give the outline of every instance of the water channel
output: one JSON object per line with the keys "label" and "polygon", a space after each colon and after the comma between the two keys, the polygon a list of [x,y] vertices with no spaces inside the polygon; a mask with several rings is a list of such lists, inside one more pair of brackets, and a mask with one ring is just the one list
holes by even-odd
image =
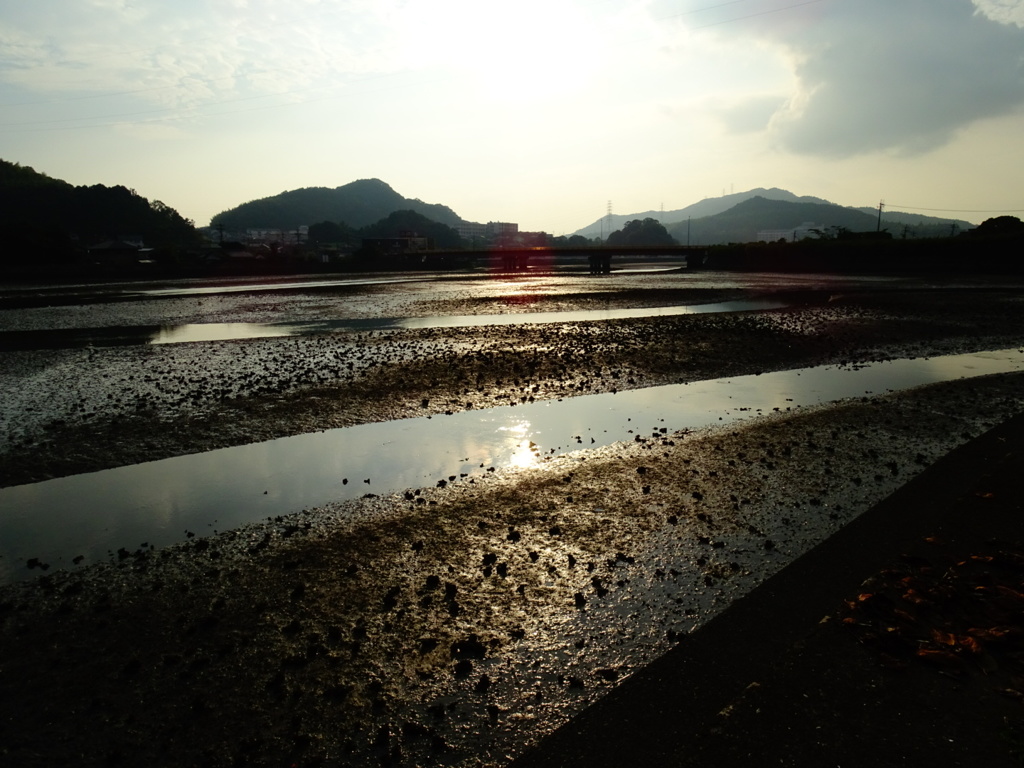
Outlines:
{"label": "water channel", "polygon": [[539,464],[549,457],[659,433],[730,423],[775,410],[780,411],[966,377],[1024,370],[1024,351],[1013,349],[942,357],[898,360],[845,368],[826,366],[597,395],[355,426],[0,489],[0,583],[29,578],[41,572],[25,566],[32,559],[56,569],[108,559],[118,548],[160,547],[179,541],[191,533],[200,536],[334,501],[437,485],[439,480],[465,482],[485,475],[490,468],[509,470]]}
{"label": "water channel", "polygon": [[339,319],[274,322],[270,323],[196,323],[162,326],[136,326],[0,332],[0,350],[30,350],[74,348],[92,346],[118,346],[220,341],[349,332],[435,328],[475,327],[593,321],[779,309],[788,306],[788,302],[772,299],[757,299],[707,304],[645,308],[617,308],[586,310],[482,315],[450,315],[419,317]]}

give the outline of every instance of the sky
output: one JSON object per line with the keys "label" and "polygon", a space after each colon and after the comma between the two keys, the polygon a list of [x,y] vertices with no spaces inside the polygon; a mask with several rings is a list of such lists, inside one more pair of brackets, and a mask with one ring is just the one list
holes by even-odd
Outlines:
{"label": "sky", "polygon": [[516,0],[64,0],[0,3],[0,157],[75,184],[125,185],[204,226],[218,212],[287,190],[380,178],[405,197],[448,205],[466,221],[512,221],[525,230],[568,235],[605,215],[678,209],[708,197],[760,187],[778,187],[845,205],[878,206],[978,222],[1005,213],[1024,216],[1024,0]]}

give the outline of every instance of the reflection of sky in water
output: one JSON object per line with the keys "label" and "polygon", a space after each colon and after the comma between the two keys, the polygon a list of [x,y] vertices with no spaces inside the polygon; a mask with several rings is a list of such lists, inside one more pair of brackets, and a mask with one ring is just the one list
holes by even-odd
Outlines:
{"label": "reflection of sky in water", "polygon": [[344,280],[306,281],[261,284],[248,282],[235,285],[197,286],[183,286],[168,288],[137,291],[138,296],[147,298],[175,296],[208,295],[243,292],[247,293],[283,290],[304,290],[314,288],[328,288],[358,285],[370,285],[417,282],[432,278],[416,277],[414,278],[368,278]]}
{"label": "reflection of sky in water", "polygon": [[191,324],[161,328],[150,340],[150,344],[163,344],[253,338],[289,336],[294,335],[292,327],[243,323],[217,323],[215,324]]}
{"label": "reflection of sky in water", "polygon": [[467,315],[395,318],[370,318],[270,323],[200,323],[171,326],[150,326],[8,332],[0,333],[0,349],[24,349],[68,348],[87,346],[115,346],[220,341],[344,332],[365,332],[379,330],[468,327],[572,322],[777,309],[788,305],[774,300],[751,300],[687,306],[482,315]]}
{"label": "reflection of sky in water", "polygon": [[671,316],[778,309],[789,305],[785,301],[763,300],[735,301],[701,305],[643,308],[629,308],[562,311],[493,315],[440,316],[436,317],[396,319],[397,327],[408,328],[459,327],[540,323],[572,322]]}
{"label": "reflection of sky in water", "polygon": [[854,369],[821,367],[573,398],[359,426],[291,437],[0,490],[0,581],[33,573],[22,568],[27,558],[38,557],[56,567],[67,566],[77,554],[104,560],[107,550],[135,549],[144,542],[160,546],[182,539],[187,529],[199,535],[334,501],[427,486],[464,473],[479,475],[489,467],[529,467],[545,457],[631,439],[663,428],[672,431],[733,422],[776,408],[781,410],[964,377],[1024,369],[1024,355],[1018,349],[968,355],[884,362]]}

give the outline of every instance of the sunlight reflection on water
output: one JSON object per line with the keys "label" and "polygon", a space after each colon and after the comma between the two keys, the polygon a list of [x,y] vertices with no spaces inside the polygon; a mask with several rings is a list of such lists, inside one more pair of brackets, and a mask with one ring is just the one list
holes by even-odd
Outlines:
{"label": "sunlight reflection on water", "polygon": [[127,292],[128,295],[136,294],[141,297],[191,296],[214,295],[229,293],[249,293],[265,291],[283,291],[306,290],[318,288],[332,288],[367,285],[380,285],[415,282],[421,282],[428,278],[419,276],[407,278],[398,277],[394,278],[373,277],[338,280],[305,281],[254,283],[248,280],[241,282],[237,285],[183,286],[142,290],[135,292]]}
{"label": "sunlight reflection on water", "polygon": [[123,546],[132,551],[144,542],[161,547],[184,538],[186,530],[202,535],[329,502],[434,485],[441,479],[484,473],[487,468],[531,467],[547,457],[628,440],[663,429],[671,432],[739,421],[767,412],[898,390],[939,381],[1024,369],[1024,353],[1017,349],[925,359],[891,361],[853,368],[821,367],[611,393],[349,427],[113,469],[0,490],[0,582],[32,576],[23,564],[33,556],[56,567],[70,567],[73,557],[84,554],[86,562],[106,559],[107,553]]}

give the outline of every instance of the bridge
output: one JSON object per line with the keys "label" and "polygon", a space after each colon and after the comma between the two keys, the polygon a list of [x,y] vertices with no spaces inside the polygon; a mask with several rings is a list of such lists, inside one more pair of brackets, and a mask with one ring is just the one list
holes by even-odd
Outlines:
{"label": "bridge", "polygon": [[418,252],[425,263],[458,260],[490,261],[494,267],[506,271],[524,270],[531,266],[549,266],[557,262],[563,263],[588,260],[591,273],[608,273],[612,259],[617,256],[636,257],[686,257],[689,263],[691,256],[703,256],[707,250],[707,246],[666,245],[658,246],[600,246],[502,248],[465,250],[443,249]]}

